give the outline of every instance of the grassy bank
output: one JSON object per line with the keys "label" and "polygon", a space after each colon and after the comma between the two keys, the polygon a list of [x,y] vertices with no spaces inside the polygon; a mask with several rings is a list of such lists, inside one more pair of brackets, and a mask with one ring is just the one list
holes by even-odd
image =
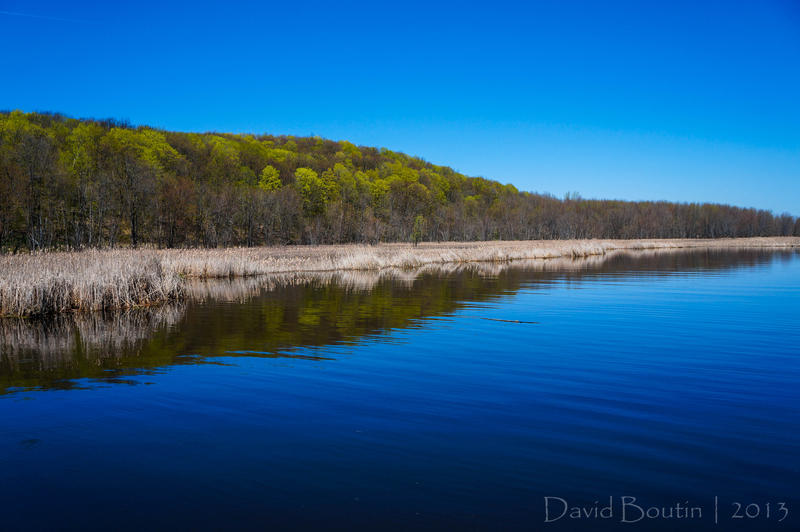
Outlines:
{"label": "grassy bank", "polygon": [[597,256],[613,251],[703,249],[776,248],[800,247],[800,237],[769,237],[765,238],[703,240],[603,240],[513,241],[458,243],[428,243],[413,247],[407,244],[277,247],[179,250],[127,249],[40,253],[0,256],[0,316],[31,316],[73,311],[109,310],[151,305],[184,298],[186,278],[240,277],[307,272],[324,272],[418,268],[430,265]]}

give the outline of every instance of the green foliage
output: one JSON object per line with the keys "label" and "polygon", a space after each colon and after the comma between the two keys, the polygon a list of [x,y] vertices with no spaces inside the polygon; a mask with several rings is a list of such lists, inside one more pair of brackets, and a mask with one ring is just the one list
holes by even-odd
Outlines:
{"label": "green foliage", "polygon": [[169,168],[180,158],[178,153],[166,140],[165,135],[161,132],[145,128],[137,130],[118,128],[113,128],[103,137],[103,141],[111,152],[131,155],[151,167],[161,170]]}
{"label": "green foliage", "polygon": [[270,165],[266,165],[263,169],[260,176],[258,185],[262,190],[270,192],[277,190],[283,185],[280,179],[280,175],[277,169]]}
{"label": "green foliage", "polygon": [[325,181],[319,178],[318,173],[309,168],[298,168],[295,174],[295,184],[298,191],[303,199],[303,205],[305,216],[315,216],[320,214],[324,211],[326,203],[328,199],[328,188]]}
{"label": "green foliage", "polygon": [[424,234],[425,228],[425,220],[424,216],[420,214],[415,217],[412,233],[412,240],[415,246],[422,240]]}
{"label": "green foliage", "polygon": [[562,200],[546,195],[519,191],[512,185],[467,175],[399,152],[312,137],[168,132],[114,121],[78,120],[54,114],[12,112],[0,113],[0,249],[105,246],[143,242],[164,246],[189,245],[215,246],[296,243],[507,239],[721,237],[800,234],[800,222],[792,216],[720,205],[586,200],[572,192]]}

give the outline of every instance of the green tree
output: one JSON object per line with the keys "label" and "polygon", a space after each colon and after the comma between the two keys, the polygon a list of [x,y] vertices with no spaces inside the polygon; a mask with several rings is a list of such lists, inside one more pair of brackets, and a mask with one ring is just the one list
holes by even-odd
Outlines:
{"label": "green tree", "polygon": [[263,190],[269,192],[277,190],[282,186],[279,171],[271,165],[266,165],[263,169],[260,176],[258,186]]}
{"label": "green tree", "polygon": [[295,185],[303,200],[304,213],[309,217],[314,217],[324,212],[328,197],[326,184],[318,175],[315,171],[309,168],[298,168],[295,173]]}
{"label": "green tree", "polygon": [[424,234],[425,228],[425,220],[424,216],[420,214],[416,216],[413,227],[412,232],[412,239],[414,246],[417,246],[422,239]]}

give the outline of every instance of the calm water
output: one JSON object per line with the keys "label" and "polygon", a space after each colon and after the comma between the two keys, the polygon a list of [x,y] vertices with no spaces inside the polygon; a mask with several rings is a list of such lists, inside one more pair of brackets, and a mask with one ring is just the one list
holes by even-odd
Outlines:
{"label": "calm water", "polygon": [[[71,317],[45,323],[0,321],[0,527],[4,530],[214,529],[681,530],[798,530],[800,521],[800,254],[752,252],[616,256],[603,262],[535,264],[499,271],[458,271],[399,279],[354,276],[266,287],[254,281],[197,286],[197,300],[181,306],[120,315]],[[612,496],[611,519],[558,517],[565,506],[606,507]],[[641,516],[633,505],[658,508],[659,517],[622,525]],[[701,510],[684,518],[675,503]],[[621,496],[637,497],[624,510]]]}

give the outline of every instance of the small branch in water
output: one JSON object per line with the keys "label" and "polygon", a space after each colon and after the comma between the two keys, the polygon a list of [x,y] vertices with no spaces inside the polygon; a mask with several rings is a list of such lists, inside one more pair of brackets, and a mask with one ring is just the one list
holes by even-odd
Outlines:
{"label": "small branch in water", "polygon": [[477,316],[463,316],[461,317],[479,319],[491,321],[503,322],[507,323],[528,324],[538,324],[541,322],[531,321],[516,320],[492,318]]}

